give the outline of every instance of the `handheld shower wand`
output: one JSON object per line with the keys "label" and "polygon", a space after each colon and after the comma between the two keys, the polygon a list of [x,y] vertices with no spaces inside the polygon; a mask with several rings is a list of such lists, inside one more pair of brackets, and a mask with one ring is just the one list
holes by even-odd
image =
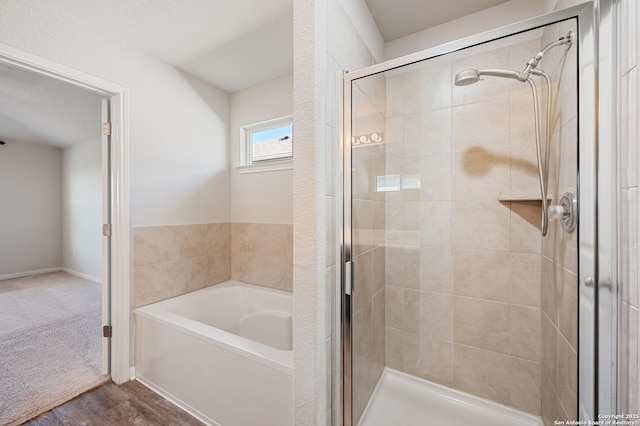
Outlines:
{"label": "handheld shower wand", "polygon": [[[537,67],[540,61],[549,50],[557,46],[570,45],[576,36],[571,30],[566,35],[548,44],[529,60],[521,72],[501,69],[470,69],[459,72],[455,77],[455,86],[465,86],[479,82],[482,75],[504,78],[509,78],[528,83],[531,89],[534,106],[534,111],[537,161],[538,165],[538,174],[540,185],[542,213],[541,218],[541,236],[546,236],[548,231],[549,215],[547,200],[550,150],[550,122],[552,90],[550,77],[542,70]],[[547,89],[547,113],[544,157],[542,150],[539,105],[536,85],[530,75],[542,77],[545,81]]]}

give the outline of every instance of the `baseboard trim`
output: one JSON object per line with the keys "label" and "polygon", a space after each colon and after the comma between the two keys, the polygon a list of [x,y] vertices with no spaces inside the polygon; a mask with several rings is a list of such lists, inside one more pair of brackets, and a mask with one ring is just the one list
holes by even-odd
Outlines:
{"label": "baseboard trim", "polygon": [[0,275],[0,280],[4,280],[16,278],[20,278],[34,275],[47,274],[45,273],[58,272],[64,268],[56,267],[58,268],[52,268],[36,270],[17,273],[12,274]]}
{"label": "baseboard trim", "polygon": [[64,272],[81,278],[86,279],[99,284],[102,284],[102,280],[99,278],[73,270],[64,267],[60,269]]}

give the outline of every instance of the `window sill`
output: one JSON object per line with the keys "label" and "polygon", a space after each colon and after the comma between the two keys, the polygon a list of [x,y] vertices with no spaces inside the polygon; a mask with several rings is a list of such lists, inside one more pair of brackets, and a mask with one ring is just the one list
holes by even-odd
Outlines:
{"label": "window sill", "polygon": [[289,170],[293,169],[293,160],[285,160],[283,161],[275,161],[263,164],[259,164],[241,165],[234,166],[234,168],[238,170],[240,174],[259,173],[277,171]]}

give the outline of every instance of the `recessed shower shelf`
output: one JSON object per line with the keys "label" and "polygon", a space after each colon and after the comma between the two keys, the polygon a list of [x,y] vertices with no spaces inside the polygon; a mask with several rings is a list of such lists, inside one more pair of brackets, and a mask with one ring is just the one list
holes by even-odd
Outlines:
{"label": "recessed shower shelf", "polygon": [[[526,202],[541,201],[541,197],[538,193],[538,195],[510,195],[498,196],[498,200],[502,202]],[[550,201],[554,199],[554,196],[550,194],[547,195],[547,200]]]}

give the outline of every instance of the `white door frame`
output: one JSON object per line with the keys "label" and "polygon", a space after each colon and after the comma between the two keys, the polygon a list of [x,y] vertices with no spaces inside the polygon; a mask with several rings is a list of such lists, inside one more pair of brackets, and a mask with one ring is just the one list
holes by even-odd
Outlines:
{"label": "white door frame", "polygon": [[[110,145],[111,139],[110,125],[106,126],[103,123],[110,123],[110,102],[108,98],[101,98],[101,121],[103,125],[101,133],[101,169],[102,191],[102,224],[111,224],[111,174],[110,165],[111,149]],[[105,237],[103,227],[102,238],[101,264],[102,310],[102,327],[111,325],[110,274],[110,258],[111,238]],[[102,346],[102,374],[109,374],[111,369],[110,362],[110,338],[105,338],[103,331]]]}
{"label": "white door frame", "polygon": [[[63,81],[103,96],[109,99],[111,127],[111,191],[110,196],[112,232],[111,239],[111,319],[113,331],[111,341],[111,375],[114,382],[120,384],[130,380],[130,260],[129,193],[129,145],[128,90],[124,87],[46,59],[0,43],[0,62]],[[107,282],[103,275],[103,286]]]}

